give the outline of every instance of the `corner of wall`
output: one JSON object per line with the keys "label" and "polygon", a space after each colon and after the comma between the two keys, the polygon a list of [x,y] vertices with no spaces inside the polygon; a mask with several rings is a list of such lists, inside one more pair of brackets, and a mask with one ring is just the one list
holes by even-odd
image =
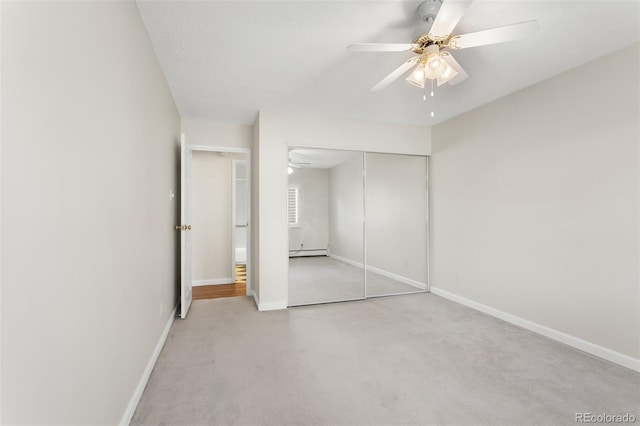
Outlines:
{"label": "corner of wall", "polygon": [[252,127],[252,131],[251,182],[252,191],[251,196],[251,216],[252,228],[251,237],[252,241],[251,246],[251,270],[249,278],[251,281],[251,285],[256,306],[259,306],[260,286],[260,258],[259,254],[260,236],[260,214],[259,202],[260,198],[259,171],[259,154],[260,148],[259,143],[260,135],[261,111],[258,111]]}

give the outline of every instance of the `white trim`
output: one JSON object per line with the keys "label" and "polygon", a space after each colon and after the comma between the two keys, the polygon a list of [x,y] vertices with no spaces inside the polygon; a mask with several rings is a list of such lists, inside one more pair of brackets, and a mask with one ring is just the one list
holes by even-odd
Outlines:
{"label": "white trim", "polygon": [[239,160],[232,159],[231,162],[231,230],[231,264],[230,275],[233,279],[232,283],[236,281],[236,252],[235,254],[236,236],[237,236],[235,227],[236,211],[236,165]]}
{"label": "white trim", "polygon": [[640,360],[584,340],[557,330],[553,329],[488,306],[457,295],[435,287],[431,287],[431,293],[500,319],[551,339],[565,344],[580,350],[638,372],[640,372]]}
{"label": "white trim", "polygon": [[363,264],[359,262],[331,253],[329,256],[330,257],[341,262],[357,267],[361,269],[363,268]]}
{"label": "white trim", "polygon": [[[360,264],[360,268],[362,268],[362,265],[367,265],[367,226],[366,222],[367,216],[366,202],[367,198],[367,152],[365,151],[362,155],[362,202],[362,212],[363,216],[362,225],[362,233],[363,261],[361,266]],[[363,279],[364,283],[364,298],[367,299],[369,295],[368,294],[368,277],[365,270]]]}
{"label": "white trim", "polygon": [[219,279],[214,279],[196,280],[192,281],[192,286],[218,285],[227,284],[232,284],[236,281],[232,278],[217,278]]}
{"label": "white trim", "polygon": [[431,281],[431,228],[430,230],[431,222],[431,203],[430,199],[431,195],[430,186],[430,154],[425,157],[426,161],[426,213],[427,249],[426,263],[427,269],[427,291],[430,291]]}
{"label": "white trim", "polygon": [[278,302],[263,303],[259,302],[258,305],[258,309],[259,311],[263,311],[280,310],[287,309],[287,302],[285,301],[280,301]]}
{"label": "white trim", "polygon": [[246,156],[247,165],[246,170],[246,180],[247,190],[246,194],[247,200],[247,206],[246,204],[247,214],[246,243],[246,256],[245,260],[246,270],[246,287],[247,295],[253,294],[254,292],[252,281],[253,281],[253,244],[252,240],[253,226],[252,222],[253,218],[252,211],[253,174],[252,170],[253,164],[251,149]]}
{"label": "white trim", "polygon": [[165,343],[176,316],[177,312],[177,304],[173,310],[157,343],[155,348],[132,396],[120,420],[119,425],[129,425],[145,388],[162,349]]}
{"label": "white trim", "polygon": [[259,312],[260,311],[265,311],[278,310],[287,309],[288,307],[286,302],[279,302],[261,303],[257,294],[252,289],[250,296],[252,296],[255,304]]}
{"label": "white trim", "polygon": [[[378,268],[368,265],[367,264],[366,270],[373,273],[384,276],[393,280],[407,284],[420,290],[427,290],[427,285],[418,281],[401,276]],[[329,257],[341,262],[346,263],[361,269],[363,268],[363,264],[334,254],[329,254]]]}
{"label": "white trim", "polygon": [[368,265],[366,269],[371,272],[381,275],[394,280],[400,282],[407,284],[420,290],[427,290],[427,285],[418,281],[401,276],[372,266]]}
{"label": "white trim", "polygon": [[259,308],[259,300],[257,295],[255,291],[254,290],[250,290],[247,295],[253,298],[256,308]]}
{"label": "white trim", "polygon": [[290,254],[289,255],[290,258],[295,257],[317,256],[327,256],[327,249],[311,249],[309,250],[303,250],[297,253],[296,252],[295,250],[291,250]]}

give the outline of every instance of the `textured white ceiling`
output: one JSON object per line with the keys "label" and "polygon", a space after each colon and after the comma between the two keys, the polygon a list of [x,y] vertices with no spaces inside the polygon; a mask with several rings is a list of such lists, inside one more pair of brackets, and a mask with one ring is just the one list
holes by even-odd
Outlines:
{"label": "textured white ceiling", "polygon": [[[422,92],[401,78],[380,93],[369,92],[371,87],[409,57],[412,53],[347,53],[346,46],[359,42],[409,42],[419,22],[415,11],[420,1],[137,1],[138,6],[182,117],[252,124],[258,110],[267,108],[323,116],[423,125],[431,125],[467,111],[638,41],[640,37],[640,1],[601,1],[502,1],[476,0],[457,26],[454,35],[534,19],[539,21],[540,29],[536,37],[527,40],[457,51],[453,54],[471,77],[457,86],[445,85],[437,89],[435,98],[422,101]],[[592,87],[585,88],[585,96],[606,89],[606,75]]]}

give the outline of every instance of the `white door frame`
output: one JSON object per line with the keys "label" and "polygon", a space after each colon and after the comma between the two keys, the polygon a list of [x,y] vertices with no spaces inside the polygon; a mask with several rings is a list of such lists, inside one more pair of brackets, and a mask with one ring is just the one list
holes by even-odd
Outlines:
{"label": "white door frame", "polygon": [[[196,145],[190,145],[191,151],[219,152],[238,153],[247,155],[245,159],[247,166],[246,170],[247,188],[247,243],[246,276],[246,295],[253,296],[252,279],[251,251],[252,243],[251,206],[252,181],[251,183],[251,149],[247,148],[228,147],[220,146]],[[235,227],[232,227],[232,268],[233,272],[231,276],[235,278],[235,248],[233,243],[235,234]],[[233,201],[234,195],[232,191],[232,213],[235,208]],[[232,179],[235,177],[235,170],[233,170]],[[232,215],[232,222],[235,220]],[[233,179],[231,184],[234,184]]]}
{"label": "white door frame", "polygon": [[235,245],[236,237],[235,221],[236,215],[236,164],[237,160],[232,159],[231,162],[231,273],[230,275],[235,283],[236,279],[236,267],[235,269],[236,259]]}

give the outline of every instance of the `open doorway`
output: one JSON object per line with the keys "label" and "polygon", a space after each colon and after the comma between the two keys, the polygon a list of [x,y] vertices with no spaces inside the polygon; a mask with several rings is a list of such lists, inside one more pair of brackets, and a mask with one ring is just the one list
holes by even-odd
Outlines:
{"label": "open doorway", "polygon": [[252,294],[250,282],[247,278],[249,271],[250,235],[250,171],[248,166],[250,153],[248,149],[198,146],[192,146],[191,202],[192,222],[192,283],[194,300],[248,295]]}

